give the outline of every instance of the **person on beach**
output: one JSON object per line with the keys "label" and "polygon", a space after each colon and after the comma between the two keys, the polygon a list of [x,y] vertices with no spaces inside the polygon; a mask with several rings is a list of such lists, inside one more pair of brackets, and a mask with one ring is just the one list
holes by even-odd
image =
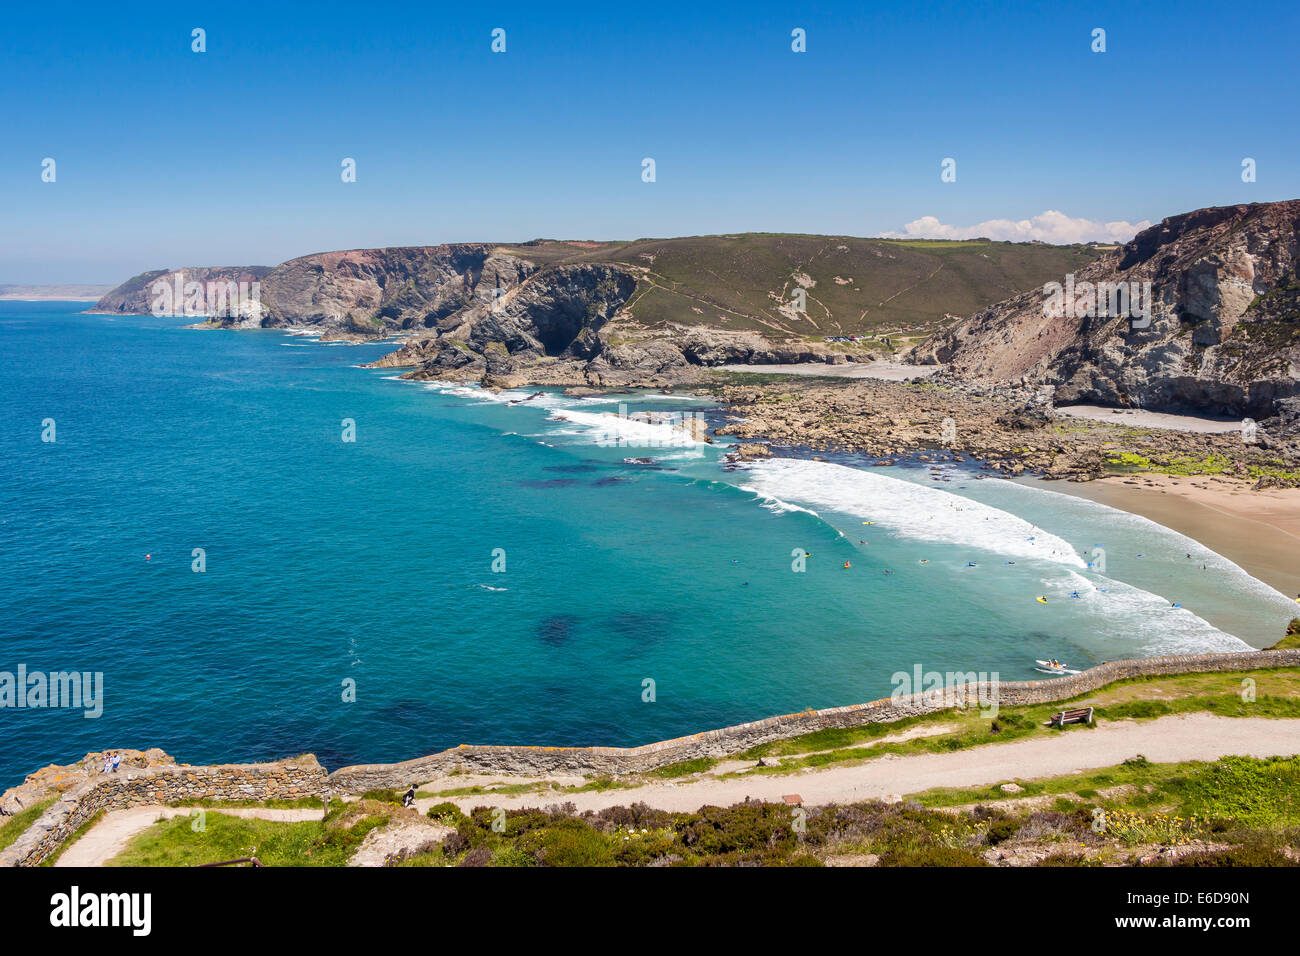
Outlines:
{"label": "person on beach", "polygon": [[121,761],[121,753],[114,753],[112,757],[112,772],[116,773],[119,769]]}
{"label": "person on beach", "polygon": [[112,762],[112,753],[104,752],[103,759],[102,773],[110,773]]}

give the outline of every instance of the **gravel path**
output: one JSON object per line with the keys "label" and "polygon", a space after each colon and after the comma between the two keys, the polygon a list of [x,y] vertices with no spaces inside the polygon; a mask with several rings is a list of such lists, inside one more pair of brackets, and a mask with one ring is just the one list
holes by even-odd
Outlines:
{"label": "gravel path", "polygon": [[[580,811],[641,802],[670,812],[692,812],[704,805],[728,806],[748,798],[778,802],[786,795],[797,794],[809,805],[862,801],[924,791],[932,788],[982,786],[1019,779],[1035,779],[1112,766],[1140,753],[1157,763],[1215,759],[1232,754],[1261,757],[1300,754],[1300,719],[1232,718],[1195,713],[1140,722],[1118,721],[1093,728],[1071,727],[1063,734],[938,754],[886,755],[862,764],[803,771],[789,775],[700,780],[686,783],[656,783],[630,789],[568,794],[552,792],[506,796],[485,795],[451,798],[463,811],[482,804],[513,809],[572,802]],[[417,805],[430,805],[442,799],[417,800]]]}

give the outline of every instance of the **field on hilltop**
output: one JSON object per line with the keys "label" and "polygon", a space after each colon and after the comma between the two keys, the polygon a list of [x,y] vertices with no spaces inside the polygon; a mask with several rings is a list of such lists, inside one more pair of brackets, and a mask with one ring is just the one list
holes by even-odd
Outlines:
{"label": "field on hilltop", "polygon": [[[1094,261],[1103,253],[1097,247],[983,241],[899,240],[763,233],[592,243],[541,240],[498,250],[546,265],[586,262],[623,265],[639,274],[638,288],[626,307],[637,324],[652,330],[672,323],[757,331],[769,336],[794,338],[852,334],[917,336],[1014,294],[1059,278]],[[794,291],[805,288],[806,312],[800,315],[790,305]]]}

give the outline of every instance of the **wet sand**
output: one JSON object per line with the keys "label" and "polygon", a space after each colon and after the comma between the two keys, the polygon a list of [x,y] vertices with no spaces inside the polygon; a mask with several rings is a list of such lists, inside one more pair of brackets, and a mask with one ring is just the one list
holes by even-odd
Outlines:
{"label": "wet sand", "polygon": [[1150,519],[1198,541],[1291,598],[1300,594],[1300,489],[1253,491],[1246,483],[1206,477],[1180,478],[1156,475],[1124,478],[1114,477],[1085,483],[1029,481],[1045,488],[1091,500]]}

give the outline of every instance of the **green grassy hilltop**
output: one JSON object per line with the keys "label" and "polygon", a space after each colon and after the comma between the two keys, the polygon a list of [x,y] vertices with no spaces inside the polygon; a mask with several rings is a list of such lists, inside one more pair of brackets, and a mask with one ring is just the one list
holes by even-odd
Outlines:
{"label": "green grassy hilltop", "polygon": [[[1037,243],[870,239],[836,236],[753,233],[600,243],[543,240],[499,248],[500,252],[527,258],[542,266],[585,262],[621,265],[639,272],[638,287],[628,305],[638,323],[652,329],[671,322],[758,331],[774,338],[898,332],[915,337],[946,324],[945,316],[965,315],[1090,264],[1106,251],[1094,245],[1056,246]],[[799,317],[779,308],[799,285],[806,286],[807,312]]]}

